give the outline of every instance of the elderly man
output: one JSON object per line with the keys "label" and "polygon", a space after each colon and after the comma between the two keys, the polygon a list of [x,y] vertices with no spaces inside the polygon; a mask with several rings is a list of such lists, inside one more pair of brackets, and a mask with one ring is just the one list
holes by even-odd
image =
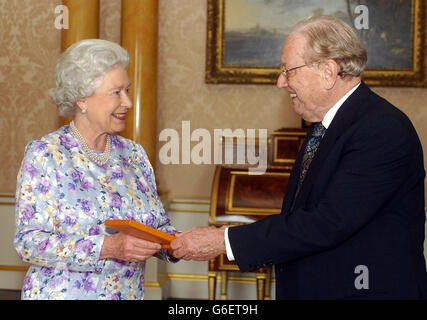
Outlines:
{"label": "elderly man", "polygon": [[237,227],[223,228],[198,227],[182,233],[172,244],[173,253],[177,258],[200,260],[207,260],[226,252],[230,260],[235,260],[241,271],[246,272],[268,265],[275,265],[277,299],[427,299],[427,276],[423,250],[425,216],[423,151],[418,136],[407,116],[368,88],[360,79],[367,60],[366,52],[352,29],[340,20],[325,16],[316,16],[297,24],[283,45],[281,60],[282,70],[276,85],[289,91],[295,112],[312,124],[294,166],[285,195],[281,214],[269,216],[255,223]]}

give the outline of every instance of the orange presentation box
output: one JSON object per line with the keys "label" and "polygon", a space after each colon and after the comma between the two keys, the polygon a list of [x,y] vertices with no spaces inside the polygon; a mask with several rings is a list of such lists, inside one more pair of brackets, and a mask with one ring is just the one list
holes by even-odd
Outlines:
{"label": "orange presentation box", "polygon": [[170,249],[170,242],[175,239],[175,235],[169,234],[147,226],[138,222],[131,220],[106,220],[105,225],[119,231],[133,236],[139,238],[149,241],[158,243],[162,245],[162,248]]}

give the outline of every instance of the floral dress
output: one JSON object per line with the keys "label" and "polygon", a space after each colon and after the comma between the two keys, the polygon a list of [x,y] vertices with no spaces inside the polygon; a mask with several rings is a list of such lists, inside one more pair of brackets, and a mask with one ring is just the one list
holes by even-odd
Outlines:
{"label": "floral dress", "polygon": [[[171,226],[157,193],[153,170],[143,149],[139,144],[119,136],[111,136],[111,151],[109,163],[99,167],[90,160],[80,148],[78,140],[72,135],[69,124],[37,140],[33,140],[27,145],[17,181],[15,220],[16,226],[14,245],[22,260],[31,264],[24,280],[22,291],[22,299],[143,299],[145,262],[127,262],[111,259],[99,259],[104,237],[111,234],[111,229],[104,227],[104,221],[111,219],[131,219],[168,233],[176,232],[175,228]],[[175,262],[163,248],[156,256],[165,260]]]}

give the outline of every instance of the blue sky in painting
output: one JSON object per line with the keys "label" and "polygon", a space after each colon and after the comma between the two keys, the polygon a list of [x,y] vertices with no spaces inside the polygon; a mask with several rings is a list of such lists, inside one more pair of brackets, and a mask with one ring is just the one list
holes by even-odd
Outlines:
{"label": "blue sky in painting", "polygon": [[256,26],[264,29],[277,31],[286,34],[294,24],[312,14],[317,10],[321,9],[323,14],[331,14],[341,10],[345,14],[347,11],[346,0],[323,0],[320,2],[323,6],[319,7],[319,0],[228,0],[225,1],[226,8],[225,13],[225,27],[226,31],[243,31],[254,28]]}

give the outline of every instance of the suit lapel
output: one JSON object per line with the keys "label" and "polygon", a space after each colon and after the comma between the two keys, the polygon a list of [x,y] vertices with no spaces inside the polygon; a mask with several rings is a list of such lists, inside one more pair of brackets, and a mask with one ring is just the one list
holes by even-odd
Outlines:
{"label": "suit lapel", "polygon": [[[301,204],[305,203],[313,185],[316,174],[322,167],[326,158],[334,146],[336,141],[357,118],[359,113],[362,112],[363,102],[371,92],[369,88],[362,82],[360,86],[350,96],[339,109],[321,141],[309,169],[307,173],[296,201],[295,208],[298,208]],[[304,152],[304,150],[300,150],[300,154]]]}

